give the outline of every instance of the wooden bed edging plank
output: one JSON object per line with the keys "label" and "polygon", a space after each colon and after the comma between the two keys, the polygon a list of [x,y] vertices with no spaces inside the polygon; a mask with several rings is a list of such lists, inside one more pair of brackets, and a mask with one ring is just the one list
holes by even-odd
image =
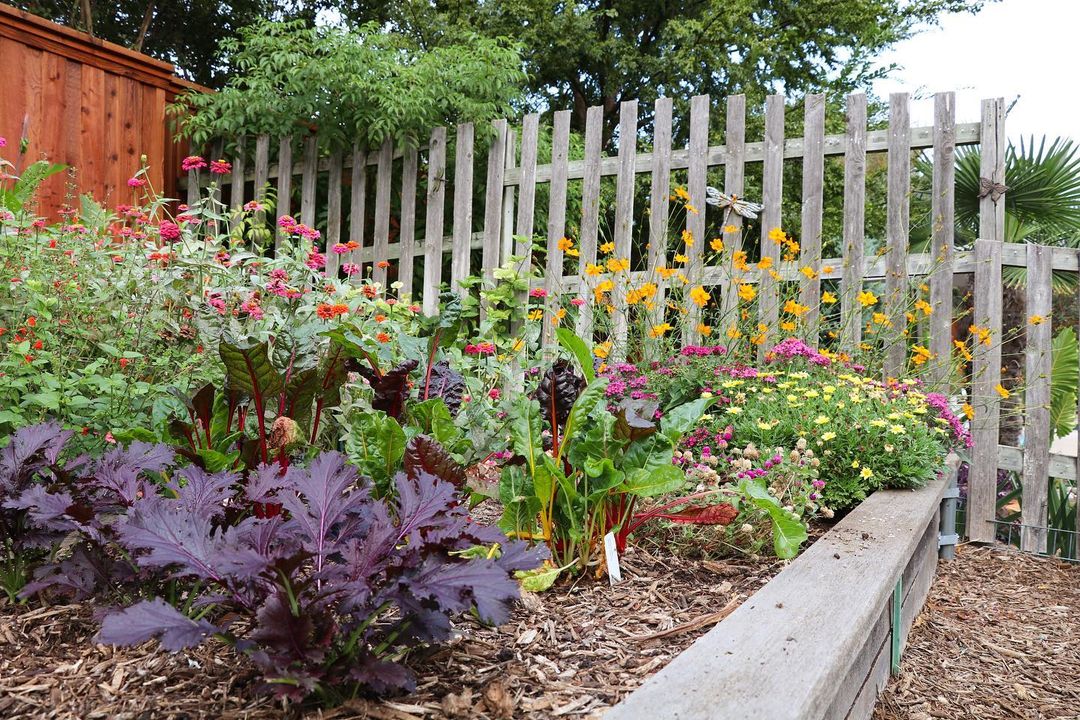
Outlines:
{"label": "wooden bed edging plank", "polygon": [[890,606],[896,581],[903,578],[902,639],[906,636],[927,595],[936,568],[938,511],[947,480],[943,477],[916,491],[885,490],[873,494],[733,613],[605,715],[606,720],[715,720],[807,720],[868,717],[888,675],[890,663]]}

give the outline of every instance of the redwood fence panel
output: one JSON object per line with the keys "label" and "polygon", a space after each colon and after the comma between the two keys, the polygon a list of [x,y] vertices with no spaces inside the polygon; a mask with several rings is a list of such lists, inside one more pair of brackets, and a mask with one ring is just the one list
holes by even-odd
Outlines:
{"label": "redwood fence panel", "polygon": [[[78,205],[78,194],[88,193],[111,205],[134,201],[135,195],[126,182],[140,169],[144,155],[149,166],[145,177],[153,189],[169,197],[177,197],[177,181],[187,144],[173,142],[165,112],[166,105],[187,89],[206,89],[175,77],[172,65],[0,4],[0,65],[4,70],[4,82],[0,84],[0,135],[9,141],[3,156],[16,166],[16,175],[31,162],[42,159],[72,167],[75,195],[67,189],[72,179],[61,173],[46,180],[37,194],[37,213],[53,219],[64,204]],[[25,142],[26,153],[19,155],[20,142]]]}
{"label": "redwood fence panel", "polygon": [[[349,157],[320,155],[317,135],[297,141],[303,157],[294,163],[292,139],[281,138],[278,164],[245,175],[246,183],[277,181],[280,204],[288,202],[293,175],[301,177],[301,221],[320,222],[329,242],[345,235],[345,219],[337,188],[351,168],[348,237],[362,247],[339,260],[365,264],[375,281],[401,281],[389,289],[411,300],[414,283],[425,313],[436,313],[447,266],[451,291],[465,292],[459,283],[474,272],[492,281],[494,268],[514,255],[539,268],[546,302],[560,306],[576,295],[588,299],[597,291],[596,268],[600,246],[615,248],[598,262],[628,259],[627,283],[636,288],[655,281],[653,306],[641,314],[649,327],[662,324],[674,289],[701,285],[724,311],[737,306],[739,285],[753,286],[760,320],[774,335],[779,319],[793,313],[781,298],[794,296],[811,309],[797,333],[809,341],[821,341],[820,330],[838,316],[816,314],[826,291],[839,302],[837,348],[851,351],[871,336],[885,338],[887,375],[898,377],[907,365],[909,343],[929,347],[928,383],[947,394],[955,390],[974,408],[967,505],[967,537],[986,542],[994,541],[998,469],[1024,475],[1024,548],[1044,550],[1048,476],[1073,481],[1079,472],[1074,458],[1049,453],[1047,345],[1051,323],[1028,329],[1026,448],[1000,445],[1002,310],[1002,266],[1029,267],[1029,314],[1047,314],[1049,272],[1078,272],[1077,251],[1004,242],[1003,202],[991,192],[980,194],[979,238],[971,249],[955,248],[955,163],[957,146],[981,145],[981,176],[993,184],[1004,181],[1004,101],[984,100],[981,121],[957,123],[953,92],[935,96],[932,126],[912,127],[907,94],[891,96],[887,128],[869,129],[866,96],[849,96],[843,134],[827,134],[824,97],[812,94],[804,99],[805,138],[784,138],[785,98],[774,94],[756,114],[764,119],[763,138],[747,141],[745,97],[725,98],[724,145],[710,145],[710,97],[691,98],[686,146],[673,147],[672,101],[662,97],[654,106],[651,138],[639,132],[639,108],[634,100],[621,103],[616,153],[604,153],[603,108],[588,109],[581,155],[571,157],[568,113],[554,113],[549,135],[538,114],[526,114],[519,129],[500,119],[485,127],[454,127],[452,148],[447,148],[447,128],[436,128],[420,147],[354,148]],[[737,272],[733,265],[708,263],[705,188],[715,182],[725,194],[743,199],[750,167],[762,186],[759,256],[773,262],[769,271]],[[929,251],[912,250],[910,239],[913,154],[932,160]],[[669,212],[672,187],[686,194],[690,207],[682,218],[691,277],[655,273],[670,262]],[[786,191],[800,199],[801,259],[786,259],[769,232],[782,225],[781,208]],[[627,357],[631,309],[623,292],[614,292],[604,326],[613,359]],[[838,158],[843,169],[842,216],[837,237],[823,235],[827,159]],[[973,342],[969,387],[951,388],[954,333],[974,324],[987,342]],[[886,171],[885,226],[872,231],[867,226],[867,167]],[[719,238],[729,253],[740,249],[746,218],[725,210]],[[575,333],[595,341],[599,319],[587,301],[576,314]],[[331,189],[328,219],[316,214],[315,183],[325,172]],[[698,342],[705,313],[688,303],[686,342]],[[974,277],[974,297],[968,317],[956,287]],[[860,295],[866,289],[882,297],[869,324]],[[801,164],[801,187],[784,188],[786,164]],[[911,303],[926,298],[929,311],[912,322]],[[541,332],[549,342],[557,319],[546,312]],[[255,167],[262,168],[261,147],[274,147],[274,138],[256,142]],[[578,255],[570,263],[560,244],[567,235]],[[487,180],[482,192],[472,192],[478,171]],[[372,209],[368,195],[368,173],[376,183]],[[416,198],[418,179],[426,176],[424,195]],[[826,257],[825,247],[840,249],[840,257]],[[422,246],[423,268],[412,267]],[[642,186],[649,187],[648,201],[640,203]],[[615,201],[601,211],[601,196]]]}

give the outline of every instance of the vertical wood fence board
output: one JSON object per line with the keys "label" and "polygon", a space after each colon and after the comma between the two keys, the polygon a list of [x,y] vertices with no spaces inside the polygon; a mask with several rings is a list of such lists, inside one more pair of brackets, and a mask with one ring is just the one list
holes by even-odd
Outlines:
{"label": "vertical wood fence board", "polygon": [[473,181],[474,139],[474,127],[472,123],[464,123],[457,126],[455,154],[453,206],[453,231],[451,267],[451,292],[462,293],[459,283],[467,278],[471,272],[472,197]]}
{"label": "vertical wood fence board", "polygon": [[[557,111],[553,119],[552,154],[551,162],[552,170],[549,198],[547,238],[547,256],[543,286],[544,291],[549,299],[549,307],[563,307],[561,298],[555,303],[550,299],[557,297],[561,288],[564,262],[564,252],[559,245],[566,232],[567,175],[571,111]],[[545,344],[554,340],[553,329],[558,320],[550,311],[545,313],[543,320],[542,340]]]}
{"label": "vertical wood fence board", "polygon": [[802,186],[801,227],[801,236],[802,265],[814,271],[812,277],[804,277],[800,282],[800,304],[810,308],[803,320],[804,338],[816,348],[819,342],[819,335],[821,283],[820,279],[823,211],[824,207],[824,155],[825,109],[824,94],[808,94],[805,99],[805,111],[804,131],[805,139]]}
{"label": "vertical wood fence board", "polygon": [[[291,214],[292,170],[292,136],[283,136],[279,141],[276,206],[275,211],[275,228],[277,228],[277,221],[283,216]],[[275,231],[275,248],[279,251],[282,236],[280,231]]]}
{"label": "vertical wood fence board", "polygon": [[329,160],[326,239],[325,247],[326,257],[326,276],[331,279],[337,279],[342,255],[334,251],[334,246],[341,242],[342,185],[343,159],[340,151],[336,151],[331,155]]}
{"label": "vertical wood fence board", "polygon": [[843,262],[844,273],[841,285],[841,348],[848,353],[854,353],[859,347],[862,337],[862,307],[857,299],[863,288],[865,237],[865,205],[867,102],[865,94],[855,94],[847,98],[847,119],[845,165],[844,177]]}
{"label": "vertical wood fence board", "polygon": [[[350,195],[350,214],[349,241],[356,244],[357,248],[347,254],[348,262],[354,265],[359,265],[365,236],[366,203],[367,191],[367,154],[358,146],[353,146],[352,159]],[[356,284],[363,280],[362,275],[358,274],[350,279]]]}
{"label": "vertical wood fence board", "polygon": [[414,147],[407,147],[404,152],[402,167],[400,235],[399,240],[400,248],[398,268],[398,279],[401,284],[398,293],[399,297],[412,300],[415,250],[416,220],[416,197],[418,162],[418,150]]}
{"label": "vertical wood fence board", "polygon": [[[1076,480],[1076,487],[1080,490],[1080,447],[1078,447],[1077,456],[1075,460],[1075,471],[1074,476]],[[1078,282],[1076,304],[1078,319],[1078,323],[1076,328],[1077,334],[1077,338],[1080,339],[1080,282]],[[1080,492],[1078,492],[1078,500],[1076,504],[1076,529],[1080,530]],[[1074,540],[1074,559],[1080,560],[1080,536]],[[1078,425],[1080,428],[1080,392],[1078,392],[1076,413]],[[1080,267],[1080,249],[1077,253],[1078,267]],[[1078,364],[1077,372],[1080,373],[1080,364]]]}
{"label": "vertical wood fence board", "polygon": [[316,135],[312,134],[304,138],[303,149],[301,188],[301,200],[300,223],[314,228],[315,222],[317,177],[318,171],[318,139]]}
{"label": "vertical wood fence board", "polygon": [[594,324],[592,311],[593,305],[588,298],[595,285],[586,271],[587,265],[596,264],[599,215],[599,200],[601,180],[601,163],[603,112],[602,107],[594,106],[587,109],[586,118],[584,169],[582,196],[582,220],[580,246],[579,276],[582,280],[578,295],[586,301],[580,308],[576,328],[577,334],[591,344],[593,337]]}
{"label": "vertical wood fence board", "polygon": [[[673,103],[671,98],[661,97],[656,100],[654,110],[653,165],[650,189],[650,207],[648,269],[655,272],[658,267],[666,266],[668,250],[668,220],[670,189],[670,157],[672,137],[672,123]],[[658,287],[653,307],[648,313],[647,325],[651,327],[661,322],[665,314],[667,281],[658,276],[656,280]],[[699,209],[704,213],[705,207]]]}
{"label": "vertical wood fence board", "polygon": [[[704,258],[706,218],[706,186],[710,99],[709,95],[698,95],[691,98],[688,180],[689,205],[686,216],[686,229],[693,244],[685,250],[689,261],[688,290],[697,286],[701,281]],[[689,311],[682,324],[683,334],[682,339],[685,344],[697,344],[702,336],[698,328],[702,315],[701,309],[685,295],[683,304]]]}
{"label": "vertical wood fence board", "polygon": [[[770,95],[766,98],[762,210],[761,221],[761,259],[771,258],[775,266],[780,258],[780,245],[769,238],[769,233],[782,226],[783,157],[784,139],[784,99],[782,95]],[[758,334],[765,336],[758,346],[758,359],[763,361],[765,352],[778,331],[779,313],[779,288],[777,282],[768,271],[761,273],[758,296],[758,322],[767,327]]]}
{"label": "vertical wood fence board", "polygon": [[[516,191],[516,185],[507,184],[504,188],[503,201],[500,264],[506,264],[513,253],[514,224],[516,217],[515,207]],[[508,171],[516,168],[516,133],[512,127],[508,127],[506,137],[504,177]]]}
{"label": "vertical wood fence board", "polygon": [[932,251],[937,265],[930,279],[930,351],[933,356],[928,380],[932,387],[948,394],[950,389],[944,386],[948,381],[951,362],[952,342],[955,204],[954,199],[955,171],[955,93],[950,92],[935,94],[933,170],[931,212]]}
{"label": "vertical wood fence board", "polygon": [[[210,197],[214,204],[222,202],[222,194],[223,176],[216,175],[212,175]],[[224,159],[224,144],[223,140],[219,139],[213,143],[211,150],[211,157],[215,159]]]}
{"label": "vertical wood fence board", "polygon": [[245,151],[246,137],[242,135],[237,138],[237,150],[232,162],[231,185],[230,208],[235,211],[239,209],[244,203]]}
{"label": "vertical wood fence board", "polygon": [[442,262],[445,189],[446,127],[438,127],[433,130],[430,137],[428,155],[428,183],[426,197],[425,249],[423,283],[423,312],[427,315],[435,315],[439,309],[439,292],[442,279]]}
{"label": "vertical wood fence board", "polygon": [[[745,95],[727,96],[726,104],[724,182],[724,193],[733,197],[742,197],[744,193],[745,175],[745,122],[746,104]],[[730,260],[727,264],[727,276],[722,293],[722,312],[725,317],[732,314],[738,306],[737,286],[730,277],[732,269],[730,259],[735,252],[742,250],[742,217],[731,212],[723,218],[724,228],[731,226],[732,232],[723,232],[722,239],[727,247],[726,256]]]}
{"label": "vertical wood fence board", "polygon": [[538,150],[539,114],[531,113],[525,116],[522,123],[520,168],[522,176],[522,181],[519,186],[517,202],[517,215],[515,233],[518,237],[518,246],[514,253],[521,255],[531,252],[531,239],[534,229],[535,195],[537,157]]}
{"label": "vertical wood fence board", "polygon": [[908,286],[907,265],[911,163],[909,101],[907,93],[892,93],[890,97],[888,162],[887,174],[886,281],[884,312],[891,326],[877,330],[886,337],[885,375],[894,378],[900,377],[905,366],[907,343],[903,332],[907,325],[905,314],[908,304]]}
{"label": "vertical wood fence board", "polygon": [[189,207],[193,207],[200,201],[200,196],[199,171],[193,170],[187,173],[186,203]]}
{"label": "vertical wood fence board", "polygon": [[[636,139],[638,116],[636,99],[620,103],[619,144],[618,152],[619,172],[617,177],[614,234],[614,257],[621,260],[631,260],[634,204]],[[614,308],[612,336],[614,359],[619,360],[626,358],[629,324],[625,284],[629,278],[629,274],[613,273],[615,286],[611,293]]]}
{"label": "vertical wood fence board", "polygon": [[374,241],[373,250],[374,265],[372,273],[373,282],[385,288],[388,274],[387,270],[390,223],[391,188],[393,165],[393,142],[388,138],[382,144],[379,150],[376,181],[375,211],[373,237]]}
{"label": "vertical wood fence board", "polygon": [[501,258],[502,226],[504,190],[503,181],[506,164],[507,121],[503,118],[492,122],[494,139],[489,150],[488,158],[482,252],[482,269],[485,280],[492,281],[494,270],[499,266]]}
{"label": "vertical wood fence board", "polygon": [[[1029,317],[1026,327],[1026,356],[1024,414],[1024,452],[1021,524],[1021,550],[1042,553],[1047,552],[1048,496],[1050,453],[1050,399],[1052,285],[1051,248],[1030,243],[1027,247],[1028,265],[1026,313]],[[1044,318],[1042,322],[1033,322],[1029,319],[1036,316]]]}
{"label": "vertical wood fence board", "polygon": [[254,167],[254,191],[253,195],[254,199],[262,201],[265,197],[265,191],[269,178],[269,153],[270,139],[269,135],[261,134],[256,137],[256,143]]}
{"label": "vertical wood fence board", "polygon": [[967,518],[967,535],[970,540],[978,542],[993,542],[995,533],[994,524],[997,488],[997,452],[1000,403],[996,388],[1000,382],[1001,354],[1001,241],[978,239],[975,244],[975,255],[974,324],[990,332],[990,345],[973,339],[972,402],[975,412],[972,431],[973,439],[972,460],[969,473]]}
{"label": "vertical wood fence board", "polygon": [[[1004,100],[1001,98],[982,100],[981,109],[982,117],[980,139],[980,176],[994,183],[1004,183],[1005,163],[1005,121]],[[991,192],[980,198],[980,218],[979,237],[984,239],[1004,241],[1004,202],[1002,197],[995,201]]]}

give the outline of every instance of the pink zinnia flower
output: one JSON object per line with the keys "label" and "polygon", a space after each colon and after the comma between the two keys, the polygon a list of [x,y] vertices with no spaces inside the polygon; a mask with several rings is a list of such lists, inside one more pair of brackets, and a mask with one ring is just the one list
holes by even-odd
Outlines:
{"label": "pink zinnia flower", "polygon": [[183,171],[188,172],[195,171],[204,168],[208,165],[202,157],[193,155],[194,156],[188,156],[183,159],[181,166]]}
{"label": "pink zinnia flower", "polygon": [[311,251],[308,255],[305,265],[313,270],[318,270],[326,266],[326,256],[316,251]]}
{"label": "pink zinnia flower", "polygon": [[336,254],[340,255],[349,252],[348,246],[342,243],[337,243],[332,246],[332,251]]}
{"label": "pink zinnia flower", "polygon": [[530,297],[537,298],[546,298],[548,293],[545,289],[541,288],[532,288],[529,293]]}
{"label": "pink zinnia flower", "polygon": [[352,276],[361,272],[361,268],[358,264],[352,263],[343,263],[341,267],[342,271],[348,276]]}
{"label": "pink zinnia flower", "polygon": [[159,234],[162,239],[168,241],[174,241],[180,238],[181,232],[179,226],[172,222],[167,220],[164,220],[159,223]]}
{"label": "pink zinnia flower", "polygon": [[578,297],[571,300],[571,304],[576,307],[580,307],[584,305],[586,301],[582,298]]}
{"label": "pink zinnia flower", "polygon": [[253,212],[265,210],[265,206],[257,200],[253,200],[244,204],[243,210],[247,212]]}
{"label": "pink zinnia flower", "polygon": [[6,138],[2,137],[0,137],[0,148],[6,147],[7,143],[7,142]]}
{"label": "pink zinnia flower", "polygon": [[211,161],[210,166],[211,173],[221,175],[227,174],[232,172],[232,167],[230,163],[220,158],[219,160]]}
{"label": "pink zinnia flower", "polygon": [[136,188],[145,186],[146,182],[145,178],[139,177],[132,177],[127,181],[127,185],[132,188]]}

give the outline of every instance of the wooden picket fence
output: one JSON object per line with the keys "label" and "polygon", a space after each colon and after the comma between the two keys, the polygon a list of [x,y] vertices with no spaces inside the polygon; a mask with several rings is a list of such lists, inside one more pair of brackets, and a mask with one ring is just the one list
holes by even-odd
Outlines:
{"label": "wooden picket fence", "polygon": [[[321,228],[327,246],[352,240],[362,248],[340,257],[328,252],[328,273],[336,274],[342,262],[372,265],[373,281],[386,283],[388,262],[395,263],[400,295],[421,298],[425,313],[437,312],[444,257],[449,252],[451,289],[473,273],[473,248],[480,249],[481,269],[486,278],[512,255],[529,256],[532,243],[546,237],[547,251],[542,283],[549,295],[588,294],[594,285],[583,269],[597,260],[601,182],[614,175],[616,200],[612,238],[617,258],[648,257],[648,267],[663,265],[668,257],[669,209],[672,173],[684,171],[690,205],[704,209],[708,170],[723,167],[723,192],[742,197],[748,165],[762,163],[761,253],[773,259],[779,280],[764,272],[757,281],[759,321],[774,329],[779,322],[781,282],[798,282],[800,302],[812,308],[803,325],[816,340],[822,280],[840,280],[842,348],[851,350],[860,344],[862,308],[856,299],[866,282],[884,281],[883,310],[895,328],[904,328],[911,279],[923,276],[930,287],[929,348],[933,355],[928,380],[946,393],[953,338],[954,276],[974,274],[974,324],[991,331],[992,344],[975,343],[969,399],[975,410],[965,532],[971,541],[994,542],[998,468],[1023,472],[1023,549],[1045,553],[1049,476],[1077,481],[1080,459],[1050,454],[1049,410],[1051,322],[1028,327],[1023,448],[999,446],[1002,316],[1001,266],[1027,267],[1027,314],[1051,315],[1051,271],[1079,271],[1077,250],[1004,242],[1004,202],[992,192],[980,198],[979,238],[970,252],[954,248],[954,183],[956,146],[979,144],[982,178],[991,183],[1004,183],[1005,107],[1002,98],[983,100],[980,122],[956,123],[954,93],[936,94],[933,126],[911,127],[908,94],[890,95],[887,130],[868,130],[866,96],[848,96],[845,134],[826,135],[824,95],[805,96],[804,138],[785,138],[785,98],[774,94],[765,100],[763,140],[747,143],[745,96],[726,97],[724,144],[710,145],[710,97],[691,98],[687,148],[672,148],[672,99],[662,97],[654,103],[652,149],[639,153],[638,101],[621,103],[616,156],[602,153],[603,108],[587,110],[583,159],[570,161],[570,111],[553,113],[550,160],[542,165],[538,156],[539,114],[524,115],[518,134],[502,119],[491,123],[482,217],[474,218],[474,125],[456,126],[453,163],[448,165],[447,127],[435,128],[424,146],[396,148],[388,141],[375,150],[359,147],[320,158],[317,136],[239,138],[227,200],[235,208],[275,180],[278,216],[289,214],[294,179],[300,178],[299,221],[315,226],[317,209],[327,211]],[[930,253],[909,253],[910,203],[913,151],[928,152],[932,160],[932,244]],[[781,227],[785,162],[802,161],[800,257],[798,262],[781,262],[779,245],[764,241],[771,229]],[[843,158],[843,258],[822,258],[822,223],[826,157]],[[866,180],[868,156],[885,153],[887,166],[887,207],[883,253],[866,256]],[[687,213],[686,229],[700,241],[689,248],[692,282],[720,290],[713,295],[729,308],[735,297],[730,268],[703,265],[705,214]],[[564,255],[558,244],[567,232],[567,196],[571,181],[580,181],[582,211],[576,240],[577,274],[564,275]],[[640,174],[651,177],[647,228],[634,229],[635,181]],[[612,327],[616,348],[627,340],[626,300],[616,296]],[[906,364],[906,342],[889,344],[885,372],[898,377]],[[536,228],[538,186],[547,183],[547,228]],[[581,336],[592,336],[591,304],[582,306],[576,329]],[[366,232],[368,180],[374,174],[374,221],[369,238]],[[189,203],[201,192],[193,174],[188,180]],[[447,195],[452,203],[450,236],[444,235]],[[418,199],[418,173],[426,169],[427,191]],[[692,316],[683,341],[698,341]],[[326,199],[316,197],[320,176],[326,176]],[[413,288],[414,272],[422,261],[421,287]],[[342,197],[350,192],[349,218],[343,217]],[[817,271],[812,278],[799,271],[805,264]],[[655,306],[664,308],[662,283]],[[741,228],[742,219],[733,213],[729,222]],[[396,224],[396,242],[390,243],[392,222]],[[269,162],[275,144],[278,162]],[[652,275],[636,271],[636,281]]]}

